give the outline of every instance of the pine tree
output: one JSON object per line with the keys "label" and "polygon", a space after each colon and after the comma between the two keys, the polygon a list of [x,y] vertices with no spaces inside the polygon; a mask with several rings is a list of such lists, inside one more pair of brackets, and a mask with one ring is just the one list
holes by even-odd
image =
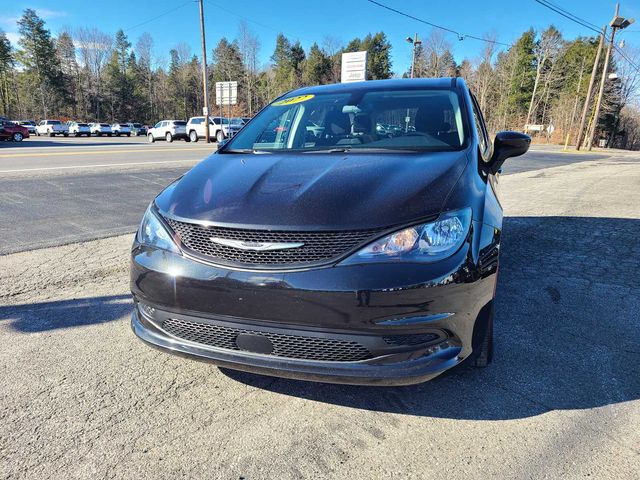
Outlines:
{"label": "pine tree", "polygon": [[36,13],[33,9],[26,8],[18,23],[18,28],[20,36],[19,44],[21,49],[18,53],[18,59],[24,68],[22,78],[24,86],[35,85],[34,95],[39,104],[41,115],[46,118],[50,112],[60,112],[60,101],[64,96],[64,85],[62,72],[50,32],[45,27],[45,23]]}
{"label": "pine tree", "polygon": [[293,88],[293,84],[292,80],[294,76],[294,60],[292,54],[292,47],[290,41],[282,34],[278,34],[276,41],[276,47],[272,56],[273,68],[275,76],[275,83],[279,91],[275,94],[279,95]]}
{"label": "pine tree", "polygon": [[13,79],[15,66],[11,44],[4,31],[0,30],[0,108],[1,106],[0,115],[7,116],[11,116],[13,113],[13,106],[12,102],[13,98],[13,89],[11,84]]}
{"label": "pine tree", "polygon": [[374,35],[369,34],[363,39],[356,38],[351,41],[345,49],[346,52],[367,51],[367,79],[372,80],[387,79],[392,77],[390,54],[391,46],[383,32],[379,32]]}
{"label": "pine tree", "polygon": [[311,47],[304,65],[303,77],[302,79],[304,85],[316,85],[328,83],[331,75],[332,63],[330,58],[320,49],[315,42]]}

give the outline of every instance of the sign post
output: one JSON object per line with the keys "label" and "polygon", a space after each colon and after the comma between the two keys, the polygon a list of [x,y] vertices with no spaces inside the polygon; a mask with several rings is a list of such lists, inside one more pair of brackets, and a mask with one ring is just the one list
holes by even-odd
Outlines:
{"label": "sign post", "polygon": [[[223,105],[228,105],[227,113],[229,118],[231,113],[231,105],[237,105],[237,89],[238,81],[228,81],[226,82],[216,82],[216,104],[220,106],[221,127],[224,136],[224,126],[222,118]],[[229,126],[226,132],[230,132]]]}
{"label": "sign post", "polygon": [[350,52],[342,54],[341,75],[341,82],[344,83],[363,81],[367,80],[367,51],[360,51],[358,52]]}

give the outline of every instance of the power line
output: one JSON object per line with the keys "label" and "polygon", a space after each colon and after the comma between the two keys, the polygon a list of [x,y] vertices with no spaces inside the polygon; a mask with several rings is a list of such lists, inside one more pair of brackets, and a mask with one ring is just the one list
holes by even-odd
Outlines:
{"label": "power line", "polygon": [[[589,29],[594,31],[600,35],[601,33],[600,31],[592,27],[590,23],[578,17],[570,12],[559,7],[554,7],[549,0],[533,0],[536,2],[552,10],[566,18]],[[617,53],[624,59],[636,70],[640,72],[640,67],[631,60],[626,55],[618,46],[614,44],[613,46]],[[610,37],[606,40],[610,41]]]}
{"label": "power line", "polygon": [[488,43],[510,47],[513,45],[497,41],[479,37],[469,34],[465,34],[444,26],[436,24],[414,16],[391,7],[374,0],[366,0],[369,2],[380,7],[419,22],[444,31],[457,35],[459,40],[463,40],[469,38]]}
{"label": "power line", "polygon": [[554,3],[549,0],[542,0],[548,5],[553,7],[582,22],[591,26],[591,27],[599,32],[600,31],[600,27],[599,26],[588,21],[576,15],[569,11]]}
{"label": "power line", "polygon": [[[267,29],[273,31],[277,33],[281,33],[286,34],[283,30],[279,29],[273,27],[256,21],[242,15],[236,13],[229,9],[210,0],[206,0],[212,7],[230,14],[248,22],[256,25],[262,28]],[[303,40],[311,44],[316,43],[312,40],[297,36],[287,35],[290,37]]]}
{"label": "power line", "polygon": [[545,0],[533,0],[537,3],[551,10],[572,21],[599,34],[601,33],[599,29],[588,22],[570,13],[563,9],[554,6],[549,2]]}
{"label": "power line", "polygon": [[192,3],[192,0],[188,0],[188,1],[181,4],[156,16],[137,24],[127,28],[122,31],[129,31],[137,28],[152,22],[162,17],[180,9],[187,5],[187,4]]}

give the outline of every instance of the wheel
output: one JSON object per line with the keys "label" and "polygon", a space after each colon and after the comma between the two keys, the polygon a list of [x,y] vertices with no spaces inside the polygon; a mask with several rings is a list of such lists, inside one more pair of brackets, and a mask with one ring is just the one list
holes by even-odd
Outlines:
{"label": "wheel", "polygon": [[493,333],[494,313],[493,300],[481,314],[479,319],[484,315],[486,315],[486,328],[484,332],[484,337],[480,346],[479,352],[473,361],[472,365],[476,367],[486,367],[491,363],[493,355]]}
{"label": "wheel", "polygon": [[36,136],[38,136],[39,138],[40,134],[38,130],[36,130],[35,134],[36,132]]}
{"label": "wheel", "polygon": [[126,136],[129,137],[131,136],[131,133],[127,133]]}
{"label": "wheel", "polygon": [[63,133],[64,138],[65,137],[68,137],[70,135],[67,133]]}
{"label": "wheel", "polygon": [[188,137],[184,137],[183,140],[188,143],[192,142],[190,141],[192,140]]}
{"label": "wheel", "polygon": [[109,137],[112,137],[112,134],[111,133],[107,133],[108,138]]}
{"label": "wheel", "polygon": [[169,132],[167,132],[165,136],[165,140],[170,143],[171,142],[173,141],[173,137],[171,133]]}
{"label": "wheel", "polygon": [[54,134],[51,130],[49,133],[49,137],[55,137],[55,132]]}
{"label": "wheel", "polygon": [[12,137],[14,142],[21,142],[23,139],[24,138],[22,133],[18,132],[15,132]]}
{"label": "wheel", "polygon": [[195,130],[191,130],[193,131],[190,131],[189,136],[190,141],[195,142],[199,141],[198,140],[198,136],[196,131]]}
{"label": "wheel", "polygon": [[155,138],[154,138],[153,134],[148,134],[148,141],[149,143],[153,143],[155,142]]}
{"label": "wheel", "polygon": [[79,132],[75,132],[74,135],[75,137],[79,137],[80,135],[80,133]]}
{"label": "wheel", "polygon": [[120,132],[118,131],[119,132],[114,132],[115,136],[118,137],[120,136]]}
{"label": "wheel", "polygon": [[216,134],[216,140],[218,143],[222,141],[224,139],[224,135],[222,131],[220,129]]}
{"label": "wheel", "polygon": [[97,132],[97,136],[101,137],[102,136],[102,132]]}

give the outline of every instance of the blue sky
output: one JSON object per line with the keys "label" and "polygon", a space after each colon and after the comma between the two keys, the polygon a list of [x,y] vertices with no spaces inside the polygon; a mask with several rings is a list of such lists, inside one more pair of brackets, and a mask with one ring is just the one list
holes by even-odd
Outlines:
{"label": "blue sky", "polygon": [[[405,72],[411,59],[411,46],[403,40],[416,32],[425,38],[432,28],[381,8],[363,0],[322,0],[316,3],[305,0],[288,0],[268,1],[249,0],[235,1],[205,0],[205,10],[208,50],[223,36],[232,39],[236,37],[240,20],[244,19],[261,41],[260,60],[266,64],[273,50],[277,33],[281,31],[307,48],[315,41],[321,43],[324,37],[329,36],[345,44],[355,36],[362,36],[369,32],[384,31],[392,43],[393,71]],[[15,21],[26,7],[34,8],[44,19],[54,35],[63,27],[95,27],[111,34],[122,27],[133,43],[146,30],[155,40],[154,53],[158,59],[167,59],[169,49],[181,42],[187,43],[196,54],[200,51],[200,40],[197,3],[192,0],[155,0],[147,2],[135,2],[119,0],[101,1],[70,0],[55,3],[48,0],[28,0],[20,2],[4,2],[0,15],[0,26],[14,43],[17,39]],[[440,24],[461,32],[481,36],[488,32],[495,32],[498,40],[507,43],[512,42],[527,28],[541,29],[553,22],[568,39],[581,35],[590,35],[590,31],[541,6],[533,0],[401,0],[380,0],[380,2],[434,23]],[[601,25],[612,18],[615,0],[550,0],[554,3],[594,24]],[[636,17],[639,21],[620,36],[633,46],[640,47],[640,2],[636,0],[621,1],[621,16]],[[483,44],[470,38],[460,42],[454,35],[447,35],[457,60],[477,57]],[[155,19],[159,14],[178,7],[175,11]]]}

